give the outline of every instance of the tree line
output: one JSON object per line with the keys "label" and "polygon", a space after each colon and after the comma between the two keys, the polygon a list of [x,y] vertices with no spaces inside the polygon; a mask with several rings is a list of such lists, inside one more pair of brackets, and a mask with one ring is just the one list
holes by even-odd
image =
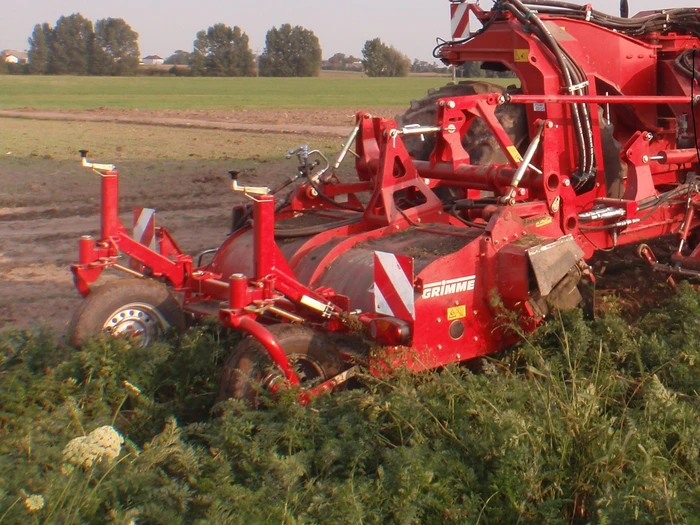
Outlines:
{"label": "tree line", "polygon": [[134,73],[139,64],[140,54],[138,43],[138,34],[123,19],[109,18],[98,20],[93,27],[93,23],[78,13],[67,16],[61,16],[53,27],[49,23],[37,24],[29,40],[28,62],[27,67],[29,74],[120,75],[128,75]]}
{"label": "tree line", "polygon": [[[249,47],[249,38],[238,26],[230,27],[220,23],[198,33],[191,53],[179,49],[164,62],[174,65],[189,66],[192,75],[215,76],[241,76],[300,77],[319,76],[322,65],[322,51],[319,40],[313,31],[301,27],[284,24],[278,28],[274,27],[267,32],[265,49],[257,59]],[[407,76],[411,68],[411,60],[392,46],[388,46],[378,38],[365,42],[362,64],[367,76]],[[356,63],[354,57],[347,57],[339,52],[328,61],[335,65],[334,69],[350,69],[347,65]]]}
{"label": "tree line", "polygon": [[[187,66],[186,74],[196,76],[255,76],[288,77],[319,76],[322,65],[322,49],[318,38],[314,32],[303,27],[284,24],[267,31],[264,51],[258,57],[250,48],[249,37],[241,28],[220,23],[198,32],[191,52],[177,50],[165,63],[175,66]],[[56,75],[135,75],[140,62],[139,36],[123,18],[103,18],[94,23],[78,13],[67,16],[61,16],[53,26],[48,23],[36,24],[29,39],[28,64],[20,72]],[[339,54],[334,55],[335,69],[346,69],[346,64],[361,62],[362,68],[368,76],[405,76],[420,64],[417,60],[412,64],[409,58],[396,49],[376,38],[365,43],[362,60]]]}

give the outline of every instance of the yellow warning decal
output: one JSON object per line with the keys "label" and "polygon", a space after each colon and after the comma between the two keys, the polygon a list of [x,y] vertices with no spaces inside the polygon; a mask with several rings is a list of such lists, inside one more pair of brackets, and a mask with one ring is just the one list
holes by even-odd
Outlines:
{"label": "yellow warning decal", "polygon": [[529,49],[525,48],[526,49],[514,49],[514,61],[517,62],[528,62],[529,60]]}
{"label": "yellow warning decal", "polygon": [[538,221],[534,225],[539,228],[540,227],[545,226],[551,223],[552,223],[553,219],[551,216],[547,216],[537,220]]}
{"label": "yellow warning decal", "polygon": [[447,319],[448,321],[457,319],[466,318],[466,305],[459,305],[457,306],[447,308]]}
{"label": "yellow warning decal", "polygon": [[522,158],[519,152],[515,146],[512,145],[507,147],[508,152],[509,152],[513,159],[517,162],[521,162]]}

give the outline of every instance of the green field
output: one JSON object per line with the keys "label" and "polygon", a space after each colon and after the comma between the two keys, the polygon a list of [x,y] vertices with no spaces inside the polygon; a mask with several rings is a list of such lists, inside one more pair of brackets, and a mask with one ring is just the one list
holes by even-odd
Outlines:
{"label": "green field", "polygon": [[[234,110],[246,109],[363,108],[394,106],[405,106],[410,99],[423,97],[429,88],[437,88],[449,82],[449,77],[372,78],[356,77],[346,78],[214,78],[146,77],[0,76],[0,108],[7,109],[28,107],[42,109],[78,110],[100,108],[159,110],[165,109]],[[509,78],[505,83],[513,83]]]}

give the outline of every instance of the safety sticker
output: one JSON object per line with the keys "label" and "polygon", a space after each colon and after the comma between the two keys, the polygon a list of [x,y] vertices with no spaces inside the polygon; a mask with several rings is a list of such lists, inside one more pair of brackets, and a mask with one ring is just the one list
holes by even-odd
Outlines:
{"label": "safety sticker", "polygon": [[511,145],[506,148],[512,157],[516,162],[521,162],[522,158],[519,152],[515,146]]}
{"label": "safety sticker", "polygon": [[133,210],[133,236],[136,241],[146,246],[155,251],[157,247],[155,233],[155,209],[135,207]]}
{"label": "safety sticker", "polygon": [[447,310],[447,319],[448,321],[465,318],[466,316],[466,305],[458,305],[453,307],[449,307]]}
{"label": "safety sticker", "polygon": [[517,62],[528,62],[529,60],[529,49],[525,48],[526,49],[514,49],[514,61]]}
{"label": "safety sticker", "polygon": [[553,222],[553,218],[550,216],[549,216],[538,219],[535,224],[535,227],[539,228],[550,224]]}
{"label": "safety sticker", "polygon": [[413,281],[414,276],[413,267],[413,258],[380,251],[374,251],[374,288],[375,312],[396,317],[405,320],[415,320],[414,292]]}

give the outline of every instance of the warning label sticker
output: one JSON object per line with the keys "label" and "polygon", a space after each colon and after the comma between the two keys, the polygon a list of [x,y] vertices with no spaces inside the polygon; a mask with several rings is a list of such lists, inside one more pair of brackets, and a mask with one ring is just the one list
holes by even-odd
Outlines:
{"label": "warning label sticker", "polygon": [[449,307],[447,310],[447,321],[452,320],[464,318],[466,317],[466,305],[458,305],[453,307]]}

